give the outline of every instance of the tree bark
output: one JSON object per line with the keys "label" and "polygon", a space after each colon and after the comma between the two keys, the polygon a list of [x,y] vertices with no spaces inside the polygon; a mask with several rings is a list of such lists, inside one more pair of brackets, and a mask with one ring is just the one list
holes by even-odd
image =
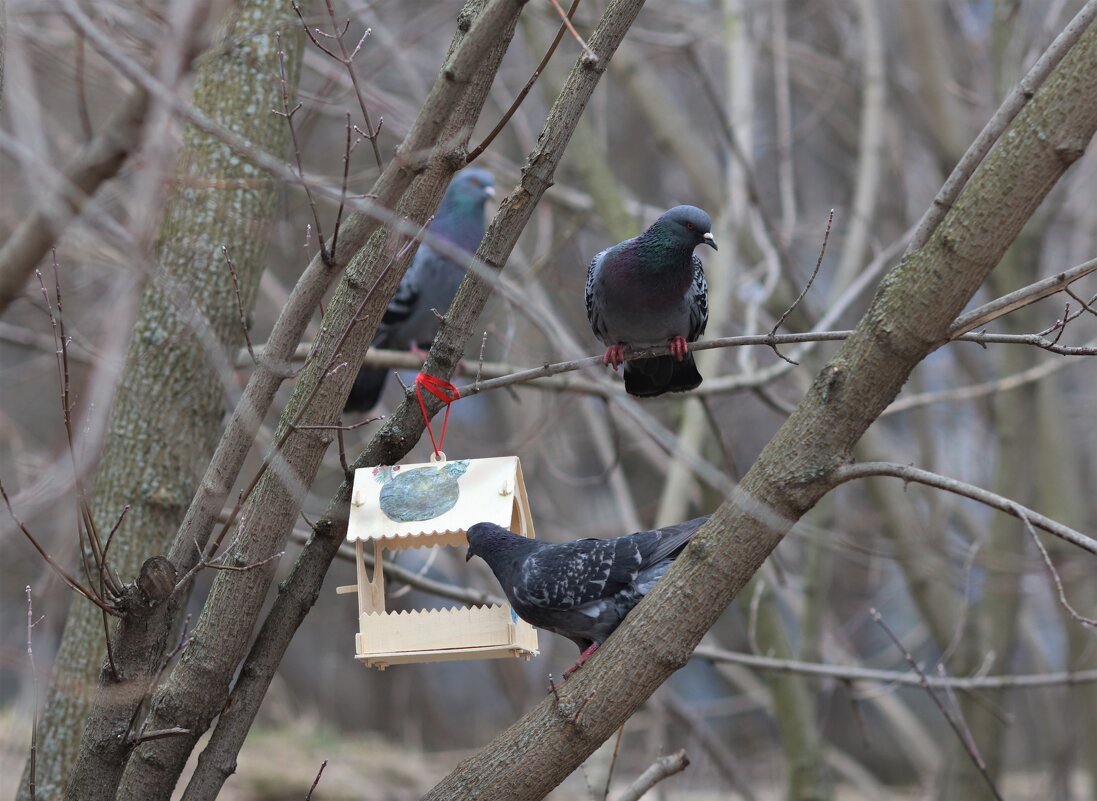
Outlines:
{"label": "tree bark", "polygon": [[[136,576],[146,558],[167,549],[217,441],[225,402],[215,365],[234,355],[243,342],[235,291],[220,248],[227,245],[235,264],[245,310],[253,303],[266,255],[268,226],[277,208],[277,187],[218,141],[192,128],[185,129],[176,190],[164,213],[151,280],[144,294],[121,381],[109,416],[107,445],[98,469],[92,509],[99,530],[109,531],[125,505],[131,507],[109,550],[112,569],[124,579]],[[263,112],[278,103],[279,87],[267,78],[276,61],[274,37],[248,35],[253,31],[269,32],[278,18],[288,27],[284,40],[291,80],[295,81],[301,40],[290,18],[266,0],[243,3],[221,34],[226,47],[198,67],[194,91],[194,104],[269,151],[284,151],[287,130]],[[90,604],[74,603],[68,617],[40,727],[37,798],[60,799],[79,752],[82,728],[105,662],[102,613]],[[142,675],[108,676],[104,671],[105,691],[119,697],[143,692]],[[137,88],[122,114],[143,116],[145,91]],[[91,777],[79,797],[90,798],[103,777]],[[191,325],[199,317],[205,330],[199,337]]]}
{"label": "tree bark", "polygon": [[[315,602],[328,569],[346,535],[351,486],[346,480],[337,492],[286,580],[280,585],[278,596],[240,671],[240,675],[208,745],[199,758],[198,767],[184,794],[185,801],[212,799],[226,778],[235,770],[235,758],[291,638]],[[599,56],[599,63],[577,62],[551,111],[535,151],[529,155],[520,185],[504,200],[476,255],[483,262],[501,270],[547,187],[603,70],[643,4],[643,0],[619,0],[609,6],[589,42]],[[423,371],[435,376],[450,377],[473,332],[473,327],[491,293],[490,284],[469,275],[449,309]],[[397,463],[420,438],[424,427],[422,413],[411,392],[351,467],[356,468]],[[431,415],[438,412],[439,404],[429,403]]]}
{"label": "tree bark", "polygon": [[[226,565],[250,569],[219,571],[184,656],[154,694],[146,724],[152,730],[183,728],[186,733],[143,743],[132,754],[118,787],[117,799],[168,799],[194,745],[224,706],[232,678],[244,657],[274,572],[274,562],[297,517],[305,488],[313,481],[333,432],[297,427],[334,425],[378,323],[414,253],[414,248],[401,249],[409,237],[379,227],[351,262],[326,311],[312,356],[296,383],[277,430],[271,469],[264,473],[240,513],[240,523]],[[522,0],[489,0],[475,17],[462,13],[457,41],[413,127],[371,194],[383,197],[382,188],[398,184],[408,188],[396,197],[396,214],[421,227],[439,203],[453,172],[462,163],[468,138],[523,6]]]}
{"label": "tree bark", "polygon": [[560,691],[559,700],[548,698],[475,755],[467,759],[427,795],[428,799],[476,798],[482,801],[541,799],[629,717],[671,673],[687,661],[694,647],[796,521],[830,489],[829,473],[848,460],[858,439],[899,392],[917,363],[946,340],[948,328],[1067,167],[1081,156],[1097,128],[1097,26],[1091,25],[981,165],[924,246],[910,253],[883,279],[871,305],[855,331],[816,378],[805,398],[763,451],[732,497],[715,512],[672,568],[585,667]]}

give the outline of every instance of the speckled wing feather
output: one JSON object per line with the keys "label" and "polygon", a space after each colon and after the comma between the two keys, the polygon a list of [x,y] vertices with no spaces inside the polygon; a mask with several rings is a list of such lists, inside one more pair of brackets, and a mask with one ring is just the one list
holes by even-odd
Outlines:
{"label": "speckled wing feather", "polygon": [[560,545],[547,546],[532,553],[524,560],[514,586],[515,597],[525,604],[557,611],[571,610],[602,600],[615,594],[635,579],[643,560],[639,544],[632,536],[608,540],[586,539]]}
{"label": "speckled wing feather", "polygon": [[589,265],[585,290],[585,301],[588,320],[595,335],[602,343],[609,341],[603,318],[601,305],[597,302],[594,289],[597,273],[601,266],[601,261],[609,249],[597,253]]}
{"label": "speckled wing feather", "polygon": [[693,278],[689,292],[691,300],[690,307],[690,322],[689,329],[686,339],[692,343],[703,335],[707,326],[708,314],[708,305],[707,284],[701,259],[695,253],[692,257],[693,271]]}

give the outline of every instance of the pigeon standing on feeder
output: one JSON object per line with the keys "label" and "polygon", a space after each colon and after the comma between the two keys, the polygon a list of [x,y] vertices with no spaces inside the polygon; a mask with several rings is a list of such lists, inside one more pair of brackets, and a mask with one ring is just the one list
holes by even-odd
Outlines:
{"label": "pigeon standing on feeder", "polygon": [[560,544],[550,544],[516,535],[493,523],[478,523],[466,530],[469,544],[466,560],[479,555],[494,573],[515,613],[528,623],[571,639],[581,650],[579,659],[563,673],[565,679],[582,666],[667,570],[708,517],[704,516],[668,527],[606,539],[583,539]]}
{"label": "pigeon standing on feeder", "polygon": [[589,265],[585,295],[588,320],[597,338],[608,347],[602,361],[616,370],[624,361],[625,349],[644,349],[669,345],[671,355],[625,362],[624,375],[626,392],[642,398],[695,389],[703,380],[686,345],[697,340],[704,333],[708,315],[707,287],[701,260],[693,251],[701,243],[717,249],[708,214],[694,206],[682,205],[669,209],[641,234],[598,253]]}
{"label": "pigeon standing on feeder", "polygon": [[[451,303],[466,272],[461,265],[425,244],[421,244],[386,311],[372,343],[373,348],[408,349],[422,346],[428,347],[437,333],[439,322],[433,310],[444,313]],[[457,173],[446,192],[428,229],[429,233],[471,254],[475,252],[485,232],[485,203],[495,194],[493,177],[488,171],[478,168],[468,168]],[[368,411],[378,403],[389,370],[363,367],[358,373],[343,411]]]}

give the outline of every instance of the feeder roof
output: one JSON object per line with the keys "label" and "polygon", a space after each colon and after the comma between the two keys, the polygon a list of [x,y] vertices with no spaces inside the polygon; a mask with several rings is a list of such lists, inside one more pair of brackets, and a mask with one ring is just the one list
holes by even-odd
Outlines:
{"label": "feeder roof", "polygon": [[[466,529],[477,522],[491,522],[504,527],[511,527],[516,499],[525,492],[519,460],[516,456],[463,460],[358,469],[355,475],[347,537],[348,541],[367,540],[384,541],[387,547],[400,549],[433,545],[464,545]],[[410,516],[421,517],[429,514],[429,519],[405,519]]]}

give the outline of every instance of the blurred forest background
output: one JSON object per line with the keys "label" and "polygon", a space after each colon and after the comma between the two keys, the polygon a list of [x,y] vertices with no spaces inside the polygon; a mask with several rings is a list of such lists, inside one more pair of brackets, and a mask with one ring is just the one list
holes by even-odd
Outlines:
{"label": "blurred forest background", "polygon": [[[690,202],[712,214],[719,253],[703,252],[712,310],[706,338],[768,333],[808,280],[830,230],[819,274],[783,332],[851,328],[950,171],[1001,101],[1084,4],[1078,0],[663,0],[643,10],[612,61],[503,275],[521,303],[492,299],[464,365],[492,375],[598,353],[582,304],[587,263],[596,251],[639,232],[667,207]],[[1061,590],[1023,523],[967,499],[886,477],[837,488],[792,533],[715,627],[701,650],[623,728],[609,798],[662,754],[686,748],[692,764],[651,791],[652,799],[989,798],[968,752],[870,610],[877,611],[931,677],[1044,676],[1029,687],[963,686],[937,692],[965,725],[1008,799],[1097,799],[1097,637],[1080,617],[1097,614],[1094,555],[1046,537]],[[604,389],[584,372],[471,397],[453,405],[445,449],[450,458],[520,456],[539,537],[551,541],[620,534],[709,513],[723,496],[682,453],[696,450],[714,471],[738,479],[784,420],[837,342],[784,348],[796,367],[763,346],[708,350],[698,359],[706,381],[692,397],[664,397],[642,407],[684,444],[668,451],[647,427],[607,406]],[[223,798],[304,798],[322,760],[329,761],[314,798],[418,799],[456,763],[543,698],[547,682],[576,657],[572,643],[543,632],[533,661],[476,661],[367,670],[353,660],[356,604],[334,587],[353,582],[353,563],[339,559],[284,659]],[[55,242],[70,357],[75,467],[90,488],[109,433],[109,414],[146,286],[174,262],[228,276],[219,246],[261,267],[248,320],[251,342],[260,347],[318,243],[312,209],[299,185],[279,180],[248,215],[268,220],[232,231],[167,227],[175,199],[191,190],[177,164],[185,126],[165,102],[155,102],[123,165]],[[1086,533],[1097,531],[1097,361],[1025,345],[953,343],[932,354],[860,444],[857,458],[913,465],[990,490]],[[294,132],[305,172],[340,186],[348,118],[362,130],[361,95],[386,162],[413,122],[446,52],[462,4],[449,0],[334,0],[350,49],[370,29],[350,72],[304,37],[288,3],[246,3],[252,87],[223,95],[263,135],[233,126],[297,170],[282,110],[280,76],[300,71]],[[7,0],[0,138],[0,228],[8,238],[67,161],[123,112],[132,89],[54,2]],[[37,280],[28,281],[0,314],[0,477],[18,516],[61,565],[76,567],[78,515],[50,321]],[[3,512],[0,528],[0,798],[14,798],[26,758],[34,707],[44,707],[67,612],[81,604]],[[980,304],[1097,256],[1097,154],[1091,149],[1057,185],[975,299]],[[232,4],[214,4],[186,44],[164,38],[183,29],[187,3],[99,1],[84,7],[121,53],[145,64],[188,99],[215,23],[236,13]],[[580,45],[567,34],[530,94],[476,163],[492,171],[501,198],[513,187]],[[561,24],[551,2],[532,0],[522,14],[471,141],[482,141],[527,82]],[[991,324],[992,333],[1036,334],[1072,314],[1058,344],[1095,346],[1094,277]],[[401,552],[398,564],[443,583],[499,593],[488,571],[448,550]],[[275,578],[280,581],[343,478],[336,446],[329,448]],[[181,450],[173,469],[191,490],[147,482],[139,466],[119,497],[185,507],[206,462]],[[613,740],[551,798],[600,798],[614,750]],[[245,351],[220,363],[216,420],[234,405],[252,365]],[[370,143],[355,133],[347,186],[352,195],[368,191],[379,171]],[[293,381],[282,387],[237,486],[256,474]],[[389,608],[443,607],[457,602],[392,581]],[[233,173],[213,158],[204,191],[246,189],[260,173]],[[217,437],[218,423],[205,432],[146,431],[169,452],[188,437]],[[574,13],[576,31],[587,36],[606,3],[588,0]],[[33,589],[35,681],[27,655],[26,585]],[[346,452],[355,456],[379,423],[345,433]],[[213,576],[200,574],[189,604],[197,616]],[[318,196],[319,218],[329,235],[337,204]],[[304,10],[311,25],[332,29],[320,2]],[[170,336],[143,357],[152,362],[179,343]],[[230,341],[244,345],[231,293]],[[380,413],[403,398],[390,380]],[[51,293],[55,274],[49,255],[40,264]],[[180,279],[173,297],[182,308],[189,283]],[[161,387],[177,403],[188,384]],[[424,461],[430,448],[421,441],[408,460]],[[116,538],[144,536],[127,522]],[[120,507],[100,519],[108,532]]]}

